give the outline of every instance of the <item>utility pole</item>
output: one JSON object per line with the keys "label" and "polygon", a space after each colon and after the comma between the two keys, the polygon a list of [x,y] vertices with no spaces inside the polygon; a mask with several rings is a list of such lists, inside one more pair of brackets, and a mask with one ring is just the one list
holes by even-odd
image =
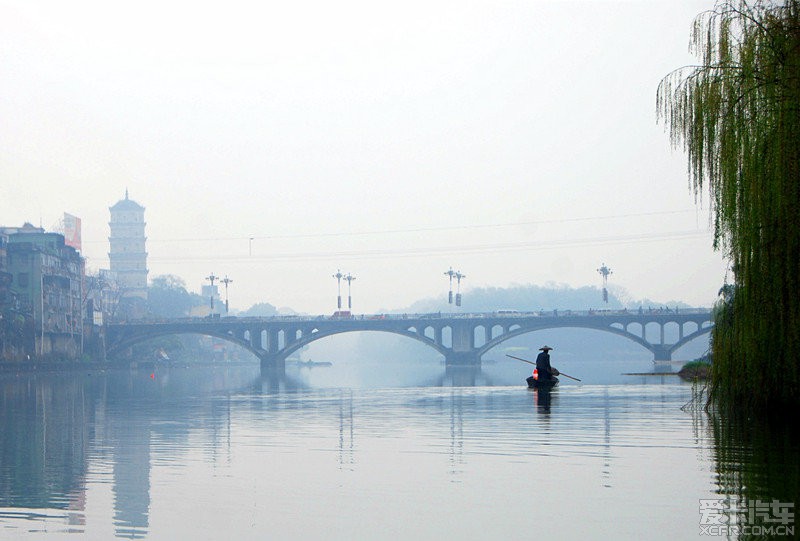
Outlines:
{"label": "utility pole", "polygon": [[344,276],[341,271],[337,269],[337,273],[332,276],[337,279],[337,310],[341,311],[342,306],[341,297],[341,281]]}
{"label": "utility pole", "polygon": [[225,304],[226,312],[225,310],[226,316],[229,312],[228,289],[228,285],[234,281],[230,279],[226,275],[224,279],[223,279],[219,281],[225,285]]}
{"label": "utility pole", "polygon": [[214,307],[214,281],[218,279],[219,277],[214,275],[212,271],[211,275],[207,276],[205,279],[210,281],[211,285],[210,294],[210,307],[211,313],[213,313]]}
{"label": "utility pole", "polygon": [[351,282],[355,280],[356,278],[349,273],[344,277],[344,280],[346,280],[348,284],[348,310],[352,310],[351,289]]}
{"label": "utility pole", "polygon": [[603,301],[608,304],[608,297],[607,284],[608,276],[614,272],[603,263],[601,267],[596,270],[602,277],[602,281],[603,287],[602,289]]}
{"label": "utility pole", "polygon": [[461,300],[460,285],[461,279],[465,278],[467,276],[458,271],[455,274],[455,276],[457,281],[456,306],[460,307],[461,305]]}
{"label": "utility pole", "polygon": [[[40,340],[39,355],[41,360],[44,354],[44,281],[43,264],[41,264],[40,275],[40,327],[41,331]],[[40,221],[41,223],[41,216]]]}
{"label": "utility pole", "polygon": [[451,304],[453,303],[453,290],[452,286],[453,278],[454,277],[456,273],[452,270],[451,266],[450,269],[443,274],[449,277],[449,286],[448,303]]}

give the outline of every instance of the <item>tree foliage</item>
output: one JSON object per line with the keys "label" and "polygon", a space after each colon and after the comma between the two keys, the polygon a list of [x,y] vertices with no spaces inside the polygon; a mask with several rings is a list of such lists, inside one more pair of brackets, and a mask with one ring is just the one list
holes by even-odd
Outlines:
{"label": "tree foliage", "polygon": [[152,278],[148,293],[148,307],[151,315],[164,318],[181,317],[187,316],[193,307],[202,305],[204,301],[201,296],[187,291],[183,280],[179,277],[172,275],[160,275]]}
{"label": "tree foliage", "polygon": [[800,301],[797,293],[800,277],[800,234],[795,222],[800,206],[800,0],[724,0],[696,18],[691,36],[692,49],[700,57],[700,64],[679,69],[662,79],[657,96],[659,115],[668,125],[673,144],[687,151],[690,181],[698,197],[708,192],[715,225],[715,248],[723,250],[731,260],[736,295],[728,296],[719,308],[720,318],[712,336],[714,359],[714,396],[729,404],[744,404],[757,408],[800,403],[800,383],[797,360],[800,356]]}
{"label": "tree foliage", "polygon": [[246,310],[239,313],[239,317],[266,317],[279,315],[279,312],[275,306],[267,302],[262,302],[253,305]]}

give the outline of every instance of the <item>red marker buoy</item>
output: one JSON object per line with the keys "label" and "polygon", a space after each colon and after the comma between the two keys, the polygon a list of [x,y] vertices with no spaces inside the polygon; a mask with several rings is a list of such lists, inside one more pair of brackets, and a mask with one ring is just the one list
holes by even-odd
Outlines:
{"label": "red marker buoy", "polygon": [[151,379],[154,379],[154,373],[151,373],[150,376]]}

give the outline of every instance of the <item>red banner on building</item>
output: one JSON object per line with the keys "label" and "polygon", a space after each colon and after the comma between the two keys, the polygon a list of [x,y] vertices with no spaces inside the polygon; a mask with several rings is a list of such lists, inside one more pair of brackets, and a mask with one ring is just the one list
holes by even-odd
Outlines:
{"label": "red banner on building", "polygon": [[81,222],[80,218],[71,215],[67,213],[64,213],[64,230],[65,244],[74,248],[80,251],[81,249]]}

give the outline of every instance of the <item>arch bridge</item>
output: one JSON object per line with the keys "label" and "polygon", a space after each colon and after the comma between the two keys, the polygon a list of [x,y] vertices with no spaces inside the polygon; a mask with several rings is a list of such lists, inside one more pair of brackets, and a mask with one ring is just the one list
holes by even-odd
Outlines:
{"label": "arch bridge", "polygon": [[[200,334],[216,337],[237,344],[250,351],[260,359],[262,369],[284,370],[286,358],[303,347],[322,338],[347,332],[372,331],[388,332],[418,340],[445,356],[446,365],[480,365],[482,355],[507,340],[529,332],[557,328],[585,328],[613,333],[637,343],[653,353],[655,361],[671,361],[673,352],[690,341],[710,331],[713,326],[712,313],[709,309],[683,309],[679,311],[664,310],[631,311],[623,310],[520,312],[467,313],[463,314],[364,315],[347,318],[334,318],[326,316],[280,316],[265,318],[239,318],[235,317],[187,318],[164,320],[141,320],[108,324],[106,331],[107,353],[112,356],[120,354],[136,343],[161,336],[179,334]],[[667,333],[674,341],[666,342]]]}

